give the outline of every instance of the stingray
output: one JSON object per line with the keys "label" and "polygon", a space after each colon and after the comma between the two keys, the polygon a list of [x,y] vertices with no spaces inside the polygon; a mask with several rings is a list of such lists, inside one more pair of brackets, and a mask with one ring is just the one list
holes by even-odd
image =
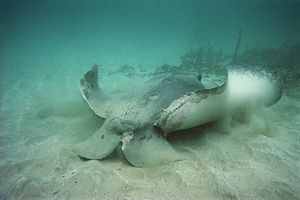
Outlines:
{"label": "stingray", "polygon": [[93,65],[92,69],[86,73],[80,81],[80,90],[83,97],[95,114],[105,119],[104,123],[99,130],[85,140],[74,147],[75,152],[82,158],[89,159],[102,159],[107,157],[120,145],[122,152],[128,162],[134,166],[138,167],[158,165],[183,159],[182,155],[174,149],[167,140],[167,135],[175,131],[184,130],[196,127],[211,122],[216,121],[229,114],[235,115],[235,113],[250,107],[260,108],[272,105],[278,101],[282,94],[282,85],[280,79],[272,73],[248,66],[232,66],[227,69],[226,75],[222,83],[210,88],[205,88],[201,81],[201,76],[181,75],[164,75],[152,77],[138,89],[134,88],[121,94],[105,94],[99,85],[98,80],[98,69],[97,65]]}

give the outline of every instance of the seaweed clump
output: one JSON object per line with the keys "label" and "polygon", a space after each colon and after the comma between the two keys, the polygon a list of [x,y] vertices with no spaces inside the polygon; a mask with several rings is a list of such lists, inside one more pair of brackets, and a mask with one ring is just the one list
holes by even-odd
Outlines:
{"label": "seaweed clump", "polygon": [[128,77],[134,77],[136,74],[137,73],[135,68],[132,66],[124,64],[125,65],[121,65],[116,71],[113,71],[109,73],[110,75],[117,74],[122,74]]}
{"label": "seaweed clump", "polygon": [[157,67],[156,68],[153,75],[168,74],[182,74],[182,73],[181,69],[177,66],[166,64],[162,64],[164,65],[161,65]]}
{"label": "seaweed clump", "polygon": [[216,73],[219,69],[223,68],[225,63],[228,58],[223,52],[222,49],[216,50],[215,49],[211,47],[207,49],[203,48],[205,47],[199,47],[201,48],[195,50],[191,49],[185,54],[181,57],[181,63],[179,67],[182,70],[187,70],[193,72],[211,72],[213,69]]}
{"label": "seaweed clump", "polygon": [[127,75],[128,76],[134,76],[134,75],[136,72],[135,68],[132,66],[127,65],[125,64],[126,65],[121,65],[117,71],[115,72],[118,73],[122,73]]}
{"label": "seaweed clump", "polygon": [[219,73],[217,72],[221,72],[223,73],[222,69],[224,68],[225,64],[224,65],[225,62],[228,58],[228,56],[226,57],[221,49],[219,50],[215,50],[212,48],[208,48],[207,50],[203,47],[200,48],[195,50],[191,49],[181,57],[181,62],[178,66],[166,64],[161,65],[155,68],[154,75],[165,74],[186,74],[209,73],[213,71],[215,75]]}

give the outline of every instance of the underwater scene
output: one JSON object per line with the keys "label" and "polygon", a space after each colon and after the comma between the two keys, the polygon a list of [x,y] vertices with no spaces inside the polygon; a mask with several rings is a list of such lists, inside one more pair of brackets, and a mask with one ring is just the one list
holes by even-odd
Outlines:
{"label": "underwater scene", "polygon": [[0,0],[0,200],[71,199],[110,199],[115,200],[174,199],[249,199],[287,200],[300,199],[300,0],[150,0],[146,1],[132,0]]}

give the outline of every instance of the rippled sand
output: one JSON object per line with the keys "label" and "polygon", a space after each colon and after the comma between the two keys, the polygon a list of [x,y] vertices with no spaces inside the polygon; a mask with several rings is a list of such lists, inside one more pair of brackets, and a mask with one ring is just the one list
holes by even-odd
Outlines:
{"label": "rippled sand", "polygon": [[25,68],[19,68],[14,65],[9,67],[10,71],[2,69],[1,85],[0,132],[0,199],[297,199],[300,195],[299,183],[300,179],[300,100],[285,96],[273,107],[254,113],[244,120],[239,122],[234,122],[232,126],[225,122],[199,128],[186,135],[178,135],[168,138],[175,149],[185,154],[186,159],[166,165],[148,168],[136,168],[129,165],[117,151],[110,157],[101,161],[83,161],[72,152],[72,145],[89,136],[101,126],[102,120],[93,113],[82,99],[78,90],[79,78],[89,67],[78,67],[76,71],[64,66],[59,70],[52,70],[50,66],[41,68],[38,64]]}

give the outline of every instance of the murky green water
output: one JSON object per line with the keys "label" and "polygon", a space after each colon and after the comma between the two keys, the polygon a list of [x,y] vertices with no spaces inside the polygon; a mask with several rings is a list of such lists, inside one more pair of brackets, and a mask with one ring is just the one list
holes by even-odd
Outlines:
{"label": "murky green water", "polygon": [[[299,75],[299,39],[300,4],[296,1],[228,2],[188,1],[184,2],[166,1],[150,1],[143,3],[132,1],[30,1],[22,2],[1,0],[0,5],[0,182],[0,199],[298,199],[300,195],[300,130]],[[79,80],[94,62],[102,65],[100,79],[104,91],[113,93],[124,92],[133,89],[135,84],[139,85],[155,73],[174,72],[217,71],[230,62],[236,48],[240,29],[241,40],[236,61],[262,65],[281,71],[284,81],[284,93],[282,99],[272,107],[252,113],[247,120],[236,122],[231,126],[215,124],[191,131],[187,136],[168,138],[174,148],[185,155],[184,160],[150,168],[136,168],[129,165],[119,152],[101,161],[83,161],[71,150],[74,144],[83,140],[100,128],[103,121],[91,111],[79,93]],[[186,61],[194,61],[196,55],[203,55],[203,62],[192,65]],[[134,67],[129,71],[117,71],[122,64]],[[169,68],[158,67],[164,64],[170,64]],[[197,53],[187,55],[191,49]]]}

